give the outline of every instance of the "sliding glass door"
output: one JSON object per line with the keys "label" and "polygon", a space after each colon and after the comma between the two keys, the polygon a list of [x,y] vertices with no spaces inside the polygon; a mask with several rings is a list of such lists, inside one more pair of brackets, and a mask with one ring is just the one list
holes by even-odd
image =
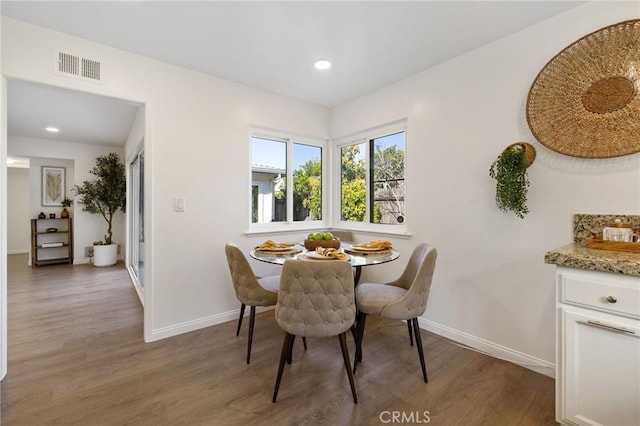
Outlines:
{"label": "sliding glass door", "polygon": [[141,290],[144,290],[145,262],[144,214],[144,152],[142,148],[134,157],[129,165],[130,185],[130,204],[127,208],[129,213],[129,245],[130,249],[129,262],[128,266],[136,283]]}

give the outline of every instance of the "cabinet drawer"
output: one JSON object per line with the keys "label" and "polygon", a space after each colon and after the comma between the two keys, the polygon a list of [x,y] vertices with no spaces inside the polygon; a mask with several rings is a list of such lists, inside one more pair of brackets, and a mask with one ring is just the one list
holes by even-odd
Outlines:
{"label": "cabinet drawer", "polygon": [[640,318],[640,278],[636,279],[627,276],[625,280],[608,281],[602,276],[586,277],[580,274],[562,273],[560,277],[559,287],[560,291],[560,302],[597,309],[603,311],[635,318]]}

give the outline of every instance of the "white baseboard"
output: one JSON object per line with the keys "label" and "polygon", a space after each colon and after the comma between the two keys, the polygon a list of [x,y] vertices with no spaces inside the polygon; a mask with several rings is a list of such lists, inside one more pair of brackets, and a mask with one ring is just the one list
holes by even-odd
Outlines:
{"label": "white baseboard", "polygon": [[[230,321],[234,321],[238,319],[240,311],[240,308],[234,310],[178,324],[153,330],[151,333],[151,338],[145,341],[149,342],[155,341],[204,328]],[[257,313],[263,312],[269,310],[274,310],[273,306],[269,307],[257,307],[256,312]],[[249,315],[250,310],[248,306],[245,312],[245,316]]]}
{"label": "white baseboard", "polygon": [[503,346],[495,343],[429,320],[419,318],[419,324],[421,328],[488,355],[511,362],[536,372],[555,379],[555,364]]}
{"label": "white baseboard", "polygon": [[[473,349],[490,356],[508,361],[555,379],[555,364],[546,361],[492,342],[426,319],[419,318],[419,324],[421,328]],[[234,310],[174,325],[153,330],[150,338],[147,342],[155,341],[230,321],[237,321],[239,314],[240,308]],[[256,312],[262,312],[275,309],[273,307],[259,308]],[[249,315],[249,309],[245,309],[245,316]]]}
{"label": "white baseboard", "polygon": [[18,254],[27,254],[30,252],[29,249],[17,249],[13,250],[7,250],[7,254],[9,255]]}

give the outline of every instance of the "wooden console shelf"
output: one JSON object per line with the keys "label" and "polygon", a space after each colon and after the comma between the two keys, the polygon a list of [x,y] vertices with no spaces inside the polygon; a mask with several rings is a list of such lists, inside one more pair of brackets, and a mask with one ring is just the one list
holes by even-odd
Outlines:
{"label": "wooden console shelf", "polygon": [[73,233],[72,218],[50,218],[48,219],[31,219],[31,260],[32,266],[39,266],[64,263],[73,264]]}

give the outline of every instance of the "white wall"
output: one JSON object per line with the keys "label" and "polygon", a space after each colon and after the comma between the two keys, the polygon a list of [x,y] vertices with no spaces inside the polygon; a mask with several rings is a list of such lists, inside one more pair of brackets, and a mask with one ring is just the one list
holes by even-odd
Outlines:
{"label": "white wall", "polygon": [[[321,108],[99,45],[3,17],[2,30],[2,72],[7,77],[71,88],[145,103],[145,215],[147,266],[145,293],[145,339],[152,340],[231,319],[238,306],[232,287],[223,249],[225,241],[234,240],[247,249],[253,243],[244,238],[250,215],[249,126],[256,125],[324,138],[328,137],[328,110]],[[52,46],[92,57],[99,57],[104,67],[104,84],[96,84],[53,75],[51,71]],[[172,200],[178,197],[186,198],[185,213],[173,212]],[[76,161],[76,170],[84,170],[85,166]]]}
{"label": "white wall", "polygon": [[[71,190],[74,184],[80,184],[85,180],[94,178],[89,172],[94,167],[96,157],[113,152],[123,155],[123,147],[83,144],[32,138],[17,137],[9,135],[8,146],[9,155],[30,158],[31,175],[30,180],[30,204],[28,218],[35,218],[41,210],[44,214],[55,213],[59,217],[62,207],[41,207],[41,166],[66,167],[66,193],[69,198],[74,198],[74,194]],[[74,263],[86,263],[90,260],[85,255],[85,247],[91,247],[94,241],[103,240],[107,225],[101,215],[84,212],[74,199],[74,204],[69,210],[73,219],[74,233]],[[119,243],[124,244],[124,214],[119,213],[114,216],[114,240]]]}
{"label": "white wall", "polygon": [[[610,24],[640,16],[638,3],[590,3],[334,109],[332,116],[332,134],[336,137],[404,117],[408,118],[407,138],[408,226],[413,238],[395,242],[406,253],[420,240],[437,246],[439,256],[427,313],[422,324],[437,332],[507,356],[549,367],[554,361],[554,266],[544,264],[544,252],[572,242],[572,214],[577,213],[615,213],[638,214],[640,210],[640,154],[608,160],[582,160],[557,154],[537,143],[527,127],[525,107],[529,87],[541,68],[559,51],[584,35]],[[513,215],[500,212],[494,203],[495,183],[488,175],[489,166],[506,146],[515,141],[528,141],[536,146],[538,158],[529,170],[530,187],[527,200],[531,213],[522,220]],[[400,261],[394,267],[374,272],[392,277],[400,270]]]}
{"label": "white wall", "polygon": [[[6,165],[7,151],[7,113],[6,115],[7,99],[6,80],[3,76],[0,80],[0,122],[3,124],[0,127],[0,381],[6,377],[7,369],[7,272],[7,194],[7,169]],[[0,54],[0,69],[2,65],[2,59]],[[2,29],[2,23],[0,19],[0,32]]]}
{"label": "white wall", "polygon": [[30,172],[28,168],[7,167],[7,254],[28,253],[30,248],[30,226],[29,203],[30,187],[29,178]]}
{"label": "white wall", "polygon": [[[420,240],[437,245],[440,255],[425,325],[475,342],[501,346],[534,361],[553,363],[553,267],[543,263],[544,252],[570,242],[572,213],[637,213],[639,202],[639,155],[606,161],[566,159],[536,144],[539,156],[530,170],[529,214],[524,221],[498,211],[493,202],[494,188],[487,168],[506,145],[519,140],[534,142],[525,122],[524,106],[529,86],[542,66],[567,44],[600,27],[637,16],[636,4],[591,3],[335,109],[331,115],[327,110],[5,18],[2,23],[2,71],[5,76],[128,99],[145,104],[145,225],[147,229],[148,276],[145,297],[145,338],[150,341],[234,318],[237,305],[223,253],[223,244],[231,239],[247,249],[256,241],[245,238],[249,215],[249,128],[251,124],[324,138],[337,137],[401,118],[408,117],[408,218],[412,239],[393,241],[406,254]],[[102,85],[56,76],[51,72],[51,46],[101,58],[106,82]],[[380,279],[395,276],[405,264],[402,260],[386,266],[366,269],[364,277]],[[172,199],[186,198],[186,212],[172,212]],[[75,170],[88,170],[76,160]],[[264,265],[255,265],[261,274]]]}
{"label": "white wall", "polygon": [[138,111],[131,126],[129,134],[125,143],[124,149],[127,157],[127,164],[130,159],[130,154],[137,152],[140,145],[144,138],[145,124],[145,108],[141,107]]}

